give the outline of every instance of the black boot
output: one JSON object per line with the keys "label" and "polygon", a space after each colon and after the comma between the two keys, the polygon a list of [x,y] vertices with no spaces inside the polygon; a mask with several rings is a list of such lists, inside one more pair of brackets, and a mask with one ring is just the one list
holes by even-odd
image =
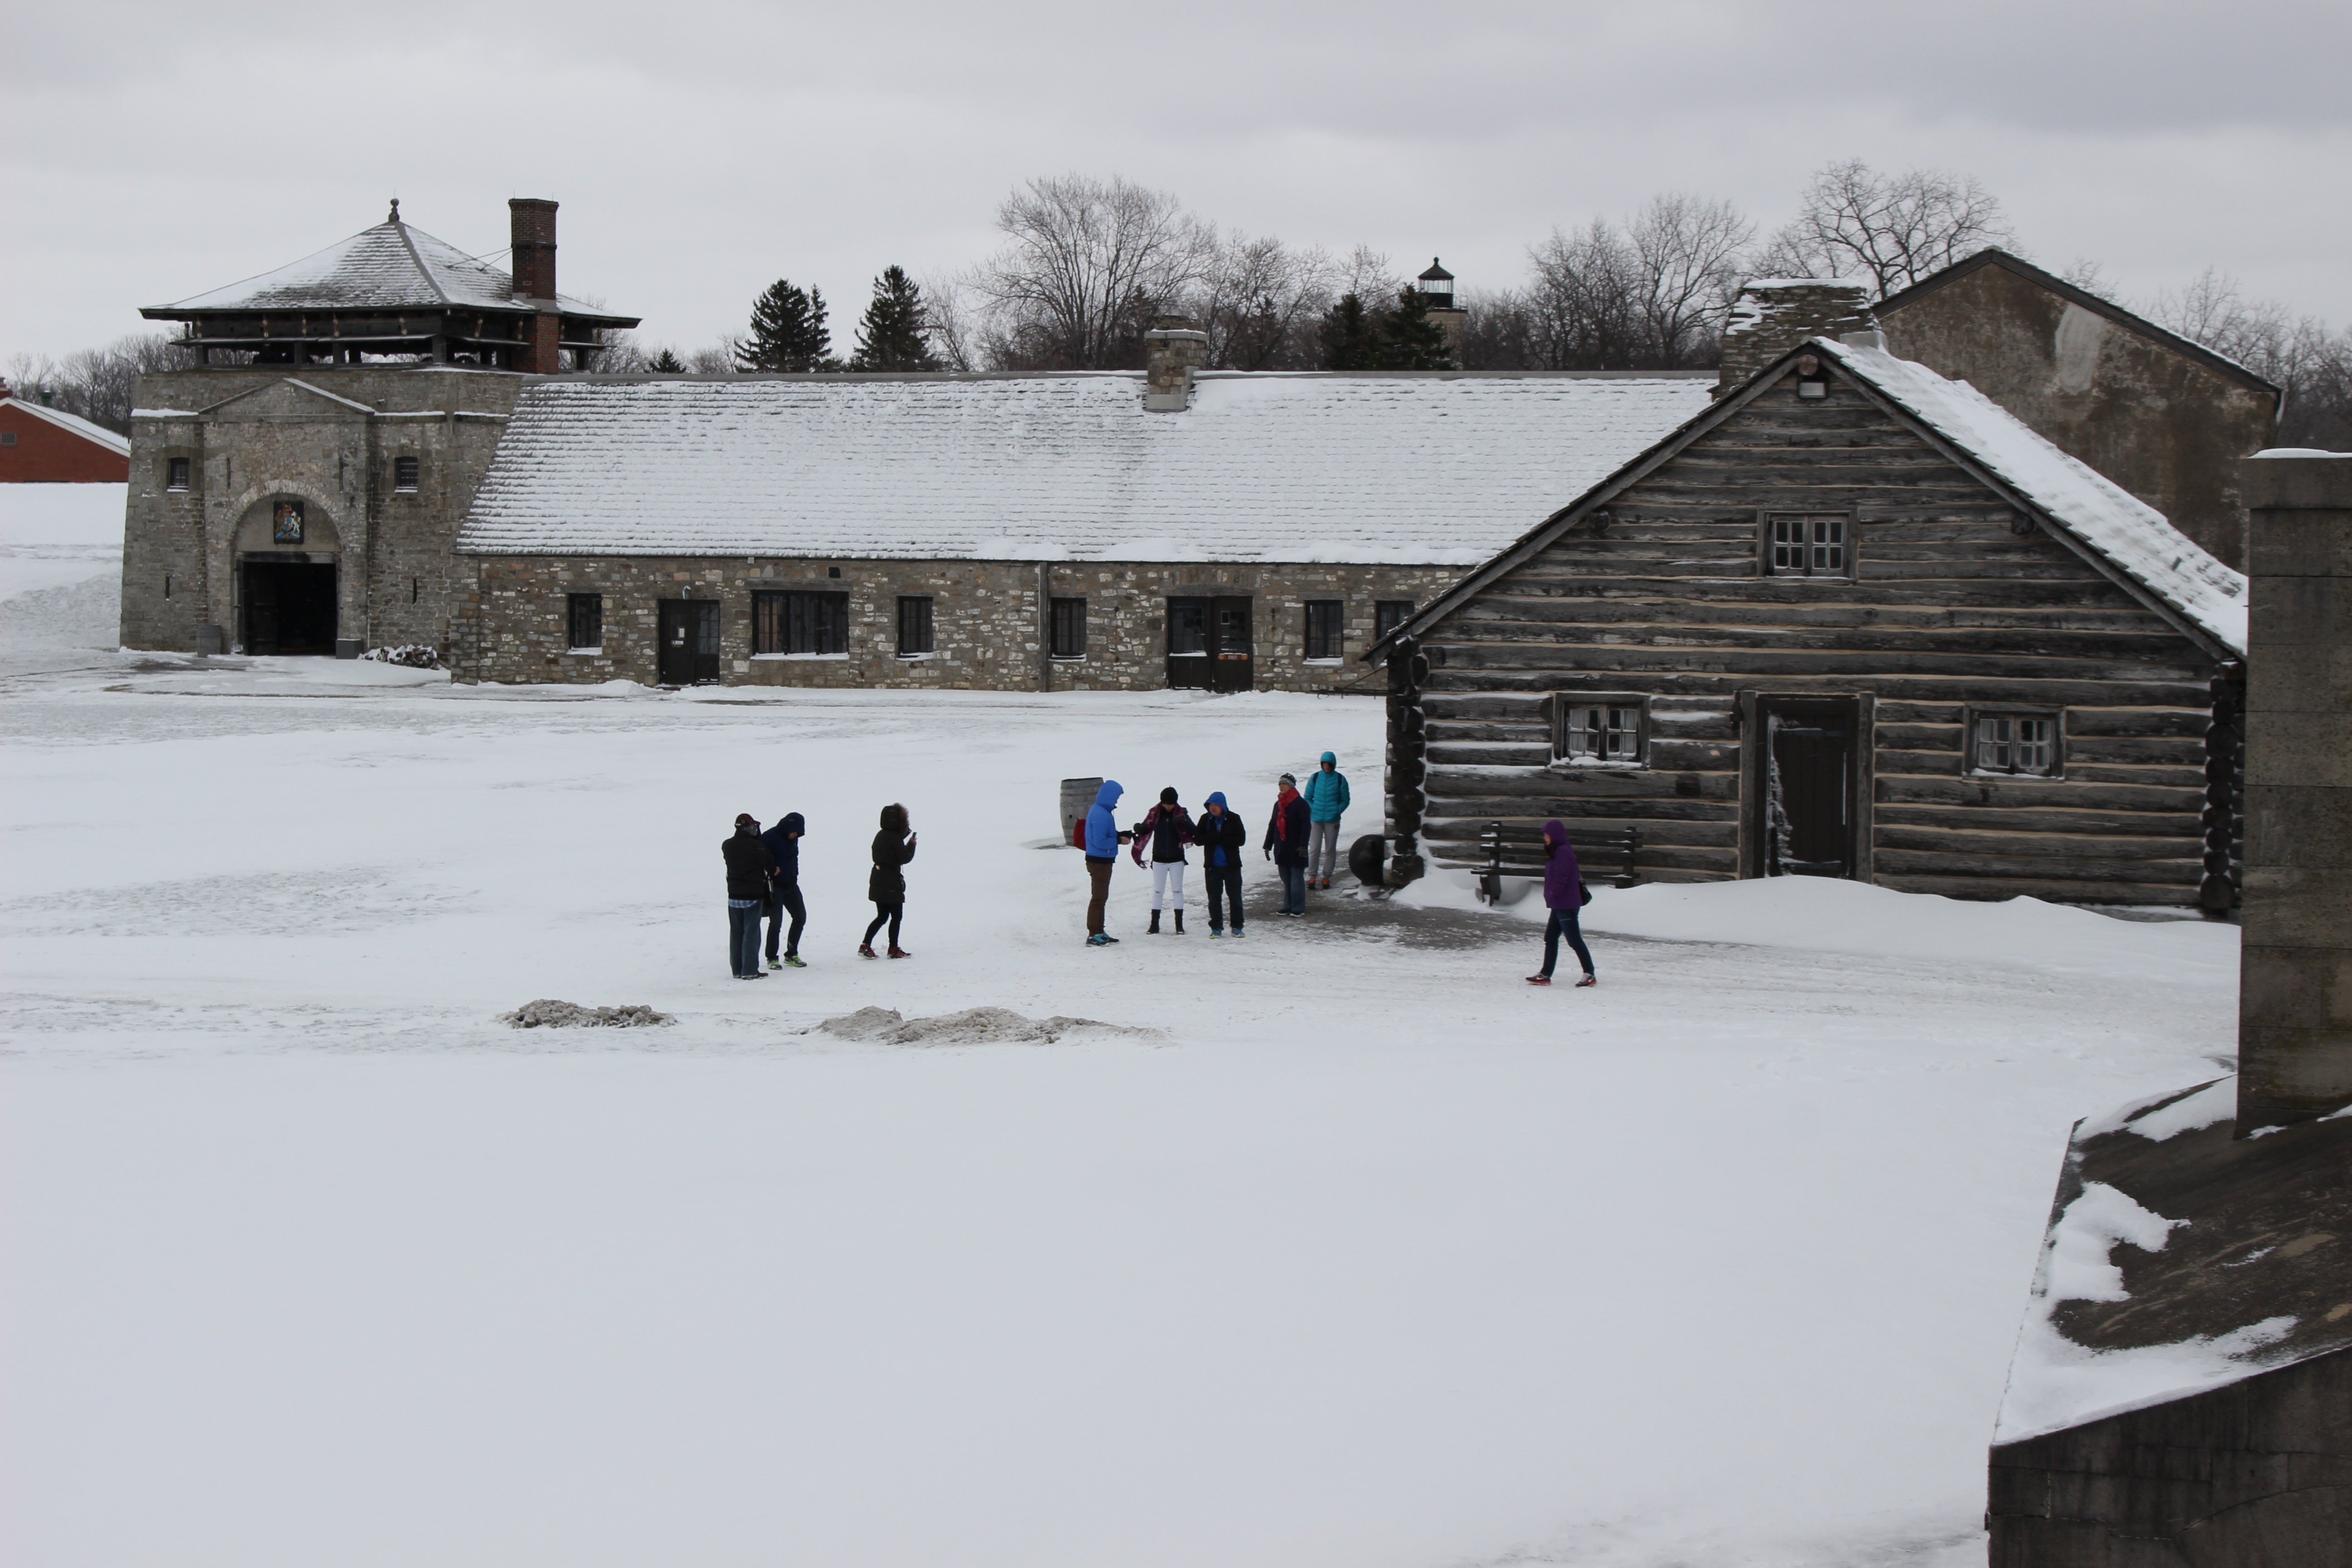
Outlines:
{"label": "black boot", "polygon": [[1160,930],[1160,911],[1155,909],[1151,911],[1150,924],[1146,934],[1159,934]]}
{"label": "black boot", "polygon": [[1183,910],[1180,909],[1174,911],[1174,934],[1185,934]]}

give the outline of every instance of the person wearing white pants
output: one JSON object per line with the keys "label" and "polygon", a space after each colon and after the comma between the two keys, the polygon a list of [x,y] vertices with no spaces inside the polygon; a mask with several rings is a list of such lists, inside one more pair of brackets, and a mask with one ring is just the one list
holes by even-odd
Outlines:
{"label": "person wearing white pants", "polygon": [[1172,904],[1174,934],[1183,934],[1183,886],[1186,866],[1185,847],[1194,841],[1193,824],[1179,800],[1173,786],[1163,788],[1158,803],[1134,830],[1131,854],[1138,866],[1143,865],[1146,847],[1150,846],[1153,887],[1150,934],[1160,934],[1162,908]]}

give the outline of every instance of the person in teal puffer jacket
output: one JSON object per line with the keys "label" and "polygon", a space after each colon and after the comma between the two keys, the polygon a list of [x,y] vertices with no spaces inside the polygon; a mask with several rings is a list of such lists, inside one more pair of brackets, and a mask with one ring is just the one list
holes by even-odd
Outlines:
{"label": "person in teal puffer jacket", "polygon": [[1335,753],[1328,750],[1321,754],[1319,768],[1308,780],[1302,794],[1307,806],[1311,822],[1306,886],[1328,889],[1339,854],[1341,818],[1351,800],[1347,778],[1337,770]]}

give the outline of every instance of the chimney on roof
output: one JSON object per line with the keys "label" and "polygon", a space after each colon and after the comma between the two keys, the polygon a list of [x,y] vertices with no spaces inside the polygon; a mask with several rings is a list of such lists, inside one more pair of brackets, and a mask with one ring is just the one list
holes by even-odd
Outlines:
{"label": "chimney on roof", "polygon": [[1863,280],[1833,279],[1768,279],[1752,280],[1744,287],[1726,322],[1717,397],[1744,384],[1756,374],[1807,339],[1815,336],[1839,338],[1849,333],[1875,332],[1877,324],[1870,310],[1871,287]]}
{"label": "chimney on roof", "polygon": [[561,318],[553,303],[556,297],[556,201],[517,197],[509,201],[512,296],[519,302],[539,303],[539,311],[524,330],[526,342],[513,355],[513,369],[528,373],[554,374],[560,367]]}
{"label": "chimney on roof", "polygon": [[1181,412],[1187,407],[1193,372],[1206,365],[1208,338],[1191,319],[1179,315],[1155,316],[1152,329],[1145,334],[1146,353],[1144,406],[1150,412]]}

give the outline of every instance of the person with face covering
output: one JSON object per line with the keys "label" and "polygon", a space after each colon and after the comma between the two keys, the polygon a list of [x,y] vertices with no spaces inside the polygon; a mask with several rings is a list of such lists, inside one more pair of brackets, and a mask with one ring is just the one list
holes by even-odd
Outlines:
{"label": "person with face covering", "polygon": [[1249,840],[1246,826],[1229,807],[1224,794],[1218,792],[1208,795],[1202,815],[1194,825],[1195,842],[1202,848],[1207,905],[1213,940],[1223,935],[1221,902],[1229,908],[1233,938],[1244,937],[1242,854]]}
{"label": "person with face covering", "polygon": [[918,836],[911,831],[906,806],[894,803],[880,811],[879,828],[872,843],[872,868],[869,878],[869,897],[877,912],[867,928],[859,949],[860,956],[870,960],[877,956],[872,946],[873,938],[887,921],[888,928],[887,957],[898,960],[911,956],[898,945],[907,889],[902,868],[915,858]]}
{"label": "person with face covering", "polygon": [[1296,787],[1295,776],[1286,773],[1281,776],[1277,797],[1262,846],[1266,856],[1275,860],[1283,880],[1284,900],[1280,913],[1286,916],[1304,916],[1306,910],[1307,849],[1310,828],[1309,807]]}
{"label": "person with face covering", "polygon": [[1544,878],[1545,901],[1549,910],[1542,969],[1527,979],[1531,984],[1550,985],[1562,937],[1582,965],[1582,977],[1575,983],[1580,988],[1597,984],[1592,958],[1580,930],[1580,909],[1591,898],[1583,884],[1578,858],[1562,824],[1556,819],[1545,822],[1542,832],[1546,860]]}

